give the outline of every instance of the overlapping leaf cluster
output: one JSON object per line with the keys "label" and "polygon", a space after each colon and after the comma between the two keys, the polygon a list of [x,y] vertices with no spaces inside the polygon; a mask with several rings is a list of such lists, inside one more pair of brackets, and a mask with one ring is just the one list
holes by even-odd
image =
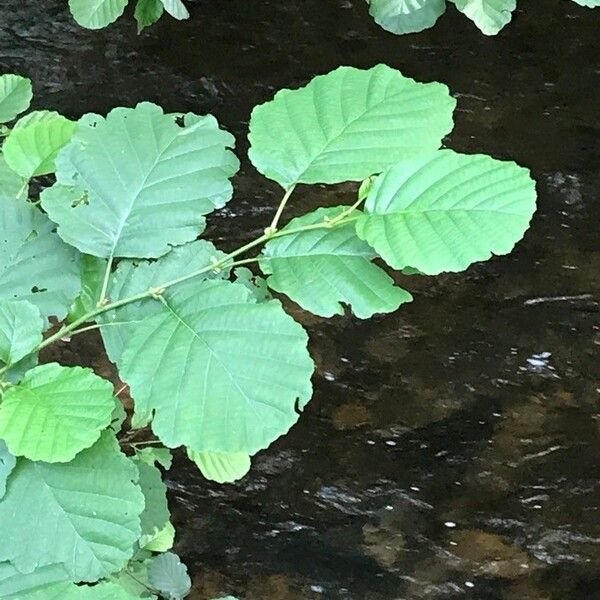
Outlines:
{"label": "overlapping leaf cluster", "polygon": [[[433,26],[444,13],[448,2],[454,4],[457,9],[471,20],[484,35],[495,35],[506,25],[511,21],[512,15],[517,6],[517,0],[366,0],[369,5],[369,11],[371,15],[380,26],[386,30],[396,34],[402,34],[420,32]],[[600,7],[600,0],[572,0],[583,7]]]}
{"label": "overlapping leaf cluster", "polygon": [[[30,113],[9,126],[30,104],[31,84],[15,74],[0,77],[0,114],[5,138],[0,159],[0,329],[0,598],[182,598],[191,587],[187,572],[171,552],[174,537],[161,470],[170,468],[170,449],[183,448],[205,477],[221,483],[239,480],[251,469],[251,457],[291,429],[312,394],[313,363],[307,348],[308,336],[271,292],[284,295],[322,318],[344,313],[346,305],[359,318],[390,312],[412,299],[385,267],[425,275],[465,270],[471,263],[509,252],[527,228],[535,207],[535,186],[527,170],[512,163],[440,148],[451,128],[455,101],[442,83],[420,84],[383,65],[367,70],[342,67],[300,89],[280,91],[273,100],[255,108],[250,119],[250,160],[260,172],[283,187],[282,200],[264,234],[227,254],[202,237],[206,215],[224,206],[233,196],[231,179],[240,165],[233,152],[234,140],[211,116],[171,115],[152,103],[115,109],[106,116],[86,114],[76,123],[54,113]],[[107,351],[135,404],[127,435],[120,434],[126,415],[112,385],[88,368],[36,363],[43,347],[92,328],[99,328]],[[279,225],[286,207],[303,184],[332,184],[361,181],[360,190],[342,205],[323,207]],[[52,172],[55,176],[36,201],[28,198],[29,180]],[[146,426],[155,437],[145,449],[129,439]],[[242,266],[256,262],[266,280]],[[48,332],[52,323],[65,320],[58,330]]]}

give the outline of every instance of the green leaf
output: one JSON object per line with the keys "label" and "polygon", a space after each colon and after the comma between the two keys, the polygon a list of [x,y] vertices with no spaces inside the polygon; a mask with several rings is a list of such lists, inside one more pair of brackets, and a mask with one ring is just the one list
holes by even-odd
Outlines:
{"label": "green leaf", "polygon": [[42,460],[50,463],[70,461],[82,450],[90,447],[97,441],[101,433],[110,423],[114,407],[112,383],[95,375],[91,369],[76,367],[63,367],[56,363],[48,363],[34,368],[27,373],[21,383],[6,390],[0,408],[0,434],[13,454],[33,460]]}
{"label": "green leaf", "polygon": [[6,561],[0,564],[0,597],[4,600],[31,600],[32,598],[47,599],[42,593],[46,593],[48,589],[51,589],[53,584],[69,580],[69,575],[63,566],[59,564],[50,565],[38,568],[29,574],[24,574],[19,571],[11,564]]}
{"label": "green leaf", "polygon": [[463,13],[476,24],[477,27],[486,35],[496,35],[505,25],[509,23],[512,17],[512,12],[516,7],[516,0],[449,0],[454,3],[458,10]]}
{"label": "green leaf", "polygon": [[0,75],[0,123],[8,122],[14,119],[18,115],[26,110],[30,105],[33,96],[32,85],[29,79],[13,74]]}
{"label": "green leaf", "polygon": [[136,458],[152,466],[158,463],[165,469],[168,470],[172,467],[172,454],[169,449],[161,447],[147,447],[136,451]]}
{"label": "green leaf", "polygon": [[[166,255],[154,262],[122,260],[112,278],[109,293],[110,298],[115,301],[126,298],[210,266],[215,261],[222,258],[226,255],[216,249],[212,243],[204,240],[199,240],[174,249]],[[111,361],[118,364],[125,345],[144,318],[162,311],[164,306],[154,300],[146,300],[141,302],[131,303],[116,310],[105,313],[97,320],[105,325],[101,331],[106,350]],[[194,282],[204,278],[227,275],[226,269],[217,274],[208,272],[194,278]]]}
{"label": "green leaf", "polygon": [[0,361],[6,365],[13,365],[30,353],[42,340],[42,332],[44,328],[44,322],[37,307],[26,301],[18,301],[0,300]]}
{"label": "green leaf", "polygon": [[151,585],[163,595],[171,600],[179,600],[185,597],[189,592],[191,588],[191,582],[185,566],[181,562],[178,556],[170,552],[168,552],[154,558],[150,566],[149,573],[149,578]]}
{"label": "green leaf", "polygon": [[[334,227],[309,230],[271,240],[266,245],[264,251],[265,259],[260,262],[263,273],[270,275],[266,281],[272,289],[286,294],[306,310],[324,317],[345,314],[341,301],[351,306],[355,315],[361,318],[370,318],[373,314],[392,312],[402,304],[412,300],[411,294],[395,286],[393,280],[381,269],[370,261],[376,256],[374,250],[356,235],[353,222]],[[318,223],[337,217],[347,207],[342,207],[324,208],[292,220],[282,231],[291,230]]]}
{"label": "green leaf", "polygon": [[[16,457],[10,453],[4,441],[0,438],[0,500],[4,497],[6,490],[7,482],[9,477],[16,465]],[[0,580],[1,582],[1,575]]]}
{"label": "green leaf", "polygon": [[148,572],[151,560],[136,560],[134,557],[126,566],[123,570],[108,577],[109,581],[114,582],[136,598],[156,598],[158,597],[150,592],[151,588]]}
{"label": "green leaf", "polygon": [[91,586],[81,585],[79,586],[70,582],[62,582],[53,584],[25,594],[18,596],[18,600],[139,600],[140,596],[131,594],[122,587],[116,583],[108,582],[104,582]]}
{"label": "green leaf", "polygon": [[462,155],[447,149],[432,154],[399,163],[381,175],[375,183],[366,203],[366,213],[357,222],[357,234],[372,246],[390,266],[399,270],[409,266],[430,276],[445,271],[462,271],[472,263],[489,259],[493,254],[500,255],[509,253],[528,227],[535,208],[536,195],[534,182],[529,175],[529,171],[511,162],[500,161],[484,155]]}
{"label": "green leaf", "polygon": [[250,471],[251,465],[251,459],[248,454],[236,453],[198,452],[188,449],[188,456],[197,466],[205,478],[222,484],[236,481],[243,478]]}
{"label": "green leaf", "polygon": [[162,4],[163,4],[165,9],[170,15],[176,19],[181,20],[189,18],[189,13],[181,0],[161,0]]}
{"label": "green leaf", "polygon": [[161,312],[142,321],[132,336],[121,360],[120,374],[129,384],[136,411],[148,416],[154,410],[153,431],[167,447],[188,446],[198,451],[255,453],[289,430],[299,417],[294,406],[298,399],[302,408],[312,396],[310,380],[314,366],[306,349],[307,335],[300,325],[285,313],[278,301],[256,303],[252,293],[243,286],[225,281],[206,280],[192,285],[174,288],[165,294],[165,308]]}
{"label": "green leaf", "polygon": [[433,26],[446,9],[446,0],[370,0],[370,13],[378,24],[386,30],[396,34],[403,34],[417,32],[427,29]]}
{"label": "green leaf", "polygon": [[0,201],[13,200],[19,197],[27,195],[27,179],[14,172],[7,164],[2,154],[0,154]]}
{"label": "green leaf", "polygon": [[239,267],[234,270],[235,282],[243,285],[252,292],[257,302],[263,302],[272,299],[266,280],[261,277],[254,275],[250,269],[243,267]]}
{"label": "green leaf", "polygon": [[49,111],[37,111],[31,113],[19,120],[4,142],[3,153],[8,166],[13,170],[27,179],[36,176],[53,173],[55,169],[55,160],[58,153],[68,142],[73,134],[76,124],[58,113]]}
{"label": "green leaf", "polygon": [[123,14],[129,0],[69,0],[69,5],[72,15],[79,25],[91,29],[99,29],[107,26],[115,21]]}
{"label": "green leaf", "polygon": [[68,318],[69,322],[73,322],[87,314],[97,306],[107,265],[107,260],[89,255],[83,255],[81,263],[81,281],[82,287],[81,292],[69,309]]}
{"label": "green leaf", "polygon": [[121,401],[117,398],[115,398],[115,405],[111,417],[110,429],[117,435],[121,430],[123,424],[127,418],[127,414],[123,405]]}
{"label": "green leaf", "polygon": [[141,103],[134,109],[116,108],[105,119],[97,115],[87,115],[82,118],[70,143],[62,150],[57,160],[57,183],[42,193],[42,205],[52,220],[59,224],[58,233],[63,239],[86,254],[102,257],[158,257],[168,252],[173,246],[194,240],[205,227],[204,215],[223,206],[232,197],[232,188],[229,178],[238,170],[239,162],[229,149],[234,143],[234,137],[219,128],[213,116],[185,116],[185,127],[179,127],[173,115],[165,115],[160,107],[150,103]]}
{"label": "green leaf", "polygon": [[173,548],[176,532],[174,527],[171,522],[168,522],[163,529],[159,532],[143,546],[143,549],[154,552],[165,552]]}
{"label": "green leaf", "polygon": [[138,0],[136,6],[134,16],[138,25],[138,34],[145,28],[152,25],[158,21],[163,14],[164,8],[161,0]]}
{"label": "green leaf", "polygon": [[73,581],[94,581],[122,568],[133,553],[134,544],[140,535],[140,515],[144,507],[144,498],[136,483],[138,472],[134,465],[120,450],[113,434],[106,432],[92,448],[82,451],[71,463],[51,464],[20,459],[11,477],[6,496],[0,504],[0,521],[3,525],[3,542],[0,546],[0,561],[10,561],[20,571],[26,574],[40,567],[63,563]]}
{"label": "green leaf", "polygon": [[341,67],[326,75],[315,77],[304,89],[279,91],[271,102],[255,107],[252,113],[249,137],[251,144],[249,155],[254,166],[263,174],[288,189],[298,183],[335,183],[352,180],[360,181],[402,159],[439,148],[442,139],[453,127],[452,113],[456,104],[445,85],[438,83],[418,83],[386,65],[379,65],[369,70]]}
{"label": "green leaf", "polygon": [[576,3],[584,7],[594,8],[595,7],[600,7],[600,0],[574,0]]}
{"label": "green leaf", "polygon": [[139,472],[139,484],[145,499],[145,507],[141,517],[141,523],[142,533],[138,544],[142,547],[156,537],[156,536],[166,525],[169,521],[170,517],[166,494],[167,494],[167,488],[162,478],[162,474],[159,469],[136,457],[132,459]]}
{"label": "green leaf", "polygon": [[66,315],[68,308],[80,290],[80,269],[78,253],[61,241],[54,231],[54,226],[40,210],[28,203],[13,200],[0,202],[0,230],[4,233],[0,238],[0,298],[8,300],[27,300],[38,307],[44,319],[54,315],[60,320]]}

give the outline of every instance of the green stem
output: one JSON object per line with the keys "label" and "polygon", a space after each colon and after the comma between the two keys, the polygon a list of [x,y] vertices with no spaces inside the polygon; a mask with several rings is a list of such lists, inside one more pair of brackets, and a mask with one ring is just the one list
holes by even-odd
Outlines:
{"label": "green stem", "polygon": [[269,228],[273,232],[277,230],[278,224],[283,212],[289,198],[295,189],[295,185],[292,185],[285,193],[279,205],[275,215],[273,219]]}
{"label": "green stem", "polygon": [[106,297],[110,276],[114,259],[112,252],[108,260],[103,280],[102,288],[100,294],[98,301],[97,306],[100,307],[106,302]]}

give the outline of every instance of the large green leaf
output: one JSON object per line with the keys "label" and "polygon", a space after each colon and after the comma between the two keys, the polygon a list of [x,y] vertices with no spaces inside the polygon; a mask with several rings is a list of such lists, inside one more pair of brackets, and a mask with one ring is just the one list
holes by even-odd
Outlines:
{"label": "large green leaf", "polygon": [[69,582],[61,582],[52,584],[29,592],[14,598],[14,600],[139,600],[140,596],[131,594],[122,587],[116,583],[108,582],[102,582],[94,586],[79,585]]}
{"label": "large green leaf", "polygon": [[49,111],[35,111],[20,119],[6,139],[2,150],[6,161],[10,168],[25,178],[29,178],[54,172],[55,168],[55,160],[58,153],[70,139],[75,129],[76,124],[58,113]]}
{"label": "large green leaf", "polygon": [[33,97],[32,85],[29,79],[13,74],[5,74],[0,77],[0,123],[8,122],[12,120],[21,113],[25,111],[29,106]]}
{"label": "large green leaf", "polygon": [[[24,574],[17,570],[11,563],[5,562],[0,563],[0,597],[4,600],[31,600],[31,598],[43,598],[46,600],[48,596],[44,595],[55,583],[68,581],[69,575],[63,566],[59,564],[49,565],[35,569],[32,573]],[[40,594],[37,596],[32,594]]]}
{"label": "large green leaf", "polygon": [[149,579],[152,586],[157,590],[166,598],[170,600],[181,600],[188,594],[191,588],[191,581],[187,573],[187,569],[181,562],[178,556],[170,552],[168,552],[154,558],[149,569]]}
{"label": "large green leaf", "polygon": [[446,0],[370,0],[370,13],[378,24],[387,31],[398,34],[418,32],[433,26],[446,9]]}
{"label": "large green leaf", "polygon": [[13,200],[21,196],[26,196],[27,188],[27,179],[14,172],[7,164],[2,154],[0,154],[0,201],[9,200]]}
{"label": "large green leaf", "polygon": [[134,16],[138,25],[138,34],[145,28],[157,22],[163,14],[164,8],[161,0],[138,0],[135,9]]}
{"label": "large green leaf", "polygon": [[162,3],[165,9],[170,15],[179,20],[181,20],[189,18],[189,13],[181,0],[160,0]]}
{"label": "large green leaf", "polygon": [[77,295],[80,288],[80,271],[79,254],[61,241],[54,231],[54,226],[41,211],[27,202],[11,200],[0,202],[0,230],[4,233],[0,238],[0,298],[8,300],[27,300],[38,307],[44,319],[54,314],[60,320],[66,315],[69,306]]}
{"label": "large green leaf", "polygon": [[409,266],[430,276],[445,271],[462,271],[474,262],[486,260],[494,254],[500,255],[508,253],[525,232],[535,209],[535,184],[528,171],[512,162],[499,161],[485,155],[462,155],[447,149],[432,154],[399,163],[381,175],[375,183],[366,201],[366,212],[357,222],[358,235],[372,245],[388,264],[398,270]]}
{"label": "large green leaf", "polygon": [[0,300],[0,360],[4,365],[15,364],[32,351],[42,340],[42,332],[44,328],[44,322],[37,307],[29,302],[25,301],[18,301]]}
{"label": "large green leaf", "polygon": [[20,459],[11,476],[6,495],[0,505],[0,521],[3,526],[0,561],[9,561],[21,572],[27,574],[40,567],[62,563],[73,581],[94,581],[121,568],[132,555],[134,545],[140,534],[140,515],[144,507],[144,498],[136,483],[138,473],[134,464],[121,452],[113,435],[106,432],[92,448],[83,451],[71,462],[63,464],[51,464]]}
{"label": "large green leaf", "polygon": [[197,466],[205,478],[220,483],[230,483],[238,480],[242,478],[250,471],[251,465],[251,458],[248,454],[242,453],[227,453],[205,452],[198,452],[188,449],[188,456]]}
{"label": "large green leaf", "polygon": [[153,464],[149,464],[145,460],[134,457],[133,460],[137,467],[139,472],[139,484],[145,499],[145,506],[144,511],[141,516],[141,523],[142,533],[139,542],[140,547],[144,547],[146,543],[154,539],[159,532],[166,526],[170,518],[170,514],[166,497],[167,489],[162,477],[160,470]]}
{"label": "large green leaf", "polygon": [[69,0],[69,6],[72,14],[77,23],[84,27],[91,29],[99,29],[105,27],[118,19],[123,13],[128,3],[128,0]]}
{"label": "large green leaf", "polygon": [[121,359],[120,376],[129,383],[136,411],[148,416],[154,410],[153,429],[167,447],[188,446],[198,451],[255,453],[289,430],[299,417],[294,405],[298,399],[301,407],[310,399],[312,391],[310,380],[314,367],[306,348],[307,336],[303,329],[285,313],[278,301],[257,303],[251,291],[240,285],[220,280],[207,280],[191,285],[174,288],[165,295],[165,309],[139,323]]}
{"label": "large green leaf", "polygon": [[[225,256],[208,241],[200,240],[175,249],[154,262],[126,260],[121,261],[112,278],[109,295],[113,301],[127,298],[178,278],[200,270]],[[163,307],[157,300],[147,300],[129,304],[115,311],[110,311],[99,317],[99,322],[106,325],[102,328],[102,336],[109,358],[118,365],[125,345],[137,328],[140,321],[149,316],[162,311]],[[214,273],[208,272],[195,278],[195,282],[204,278],[216,277]],[[225,270],[216,276],[229,272]]]}
{"label": "large green leaf", "polygon": [[454,3],[459,11],[463,13],[476,24],[477,27],[486,35],[495,35],[512,19],[512,12],[516,7],[516,0],[449,0]]}
{"label": "large green leaf", "polygon": [[386,65],[379,65],[369,70],[341,67],[326,75],[316,77],[306,87],[296,90],[280,90],[272,101],[256,107],[252,112],[249,137],[251,144],[249,155],[252,162],[259,171],[288,189],[297,183],[335,183],[352,180],[359,181],[374,173],[378,173],[401,159],[439,148],[443,137],[453,128],[452,113],[456,103],[445,85],[438,83],[418,83]]}
{"label": "large green leaf", "polygon": [[5,390],[0,408],[0,435],[15,456],[24,456],[31,460],[42,460],[49,463],[70,461],[82,450],[91,446],[99,439],[102,430],[109,426],[115,405],[112,384],[94,374],[91,369],[76,367],[63,367],[55,362],[36,367],[28,372],[20,383]]}
{"label": "large green leaf", "polygon": [[82,118],[71,141],[61,152],[57,160],[57,183],[42,193],[42,204],[52,220],[59,224],[58,233],[63,239],[85,253],[101,257],[158,257],[168,252],[173,245],[179,245],[192,240],[204,229],[204,215],[222,206],[231,198],[232,188],[229,178],[238,170],[239,162],[229,149],[234,143],[234,137],[220,129],[213,116],[199,117],[187,114],[184,127],[178,125],[173,115],[165,115],[160,107],[150,103],[141,103],[134,109],[116,108],[105,119],[97,115],[87,115]]}
{"label": "large green leaf", "polygon": [[574,0],[576,3],[584,7],[594,8],[595,7],[600,7],[600,0]]}
{"label": "large green leaf", "polygon": [[16,457],[10,453],[4,441],[0,438],[0,500],[3,498],[6,491],[7,482],[9,477],[16,465]]}
{"label": "large green leaf", "polygon": [[[265,259],[260,262],[264,274],[270,274],[266,282],[272,289],[286,294],[305,309],[320,316],[329,317],[335,314],[345,314],[341,301],[352,306],[353,311],[359,318],[369,318],[375,313],[385,313],[394,311],[403,303],[411,301],[411,295],[403,289],[394,286],[393,280],[381,269],[371,262],[376,254],[367,243],[357,237],[354,224],[350,222],[344,225],[328,228],[310,230],[274,239],[268,242],[264,250]],[[325,221],[337,217],[346,207],[341,206],[332,208],[321,208],[314,212],[292,220],[282,231],[291,230]],[[356,210],[356,216],[362,214]]]}

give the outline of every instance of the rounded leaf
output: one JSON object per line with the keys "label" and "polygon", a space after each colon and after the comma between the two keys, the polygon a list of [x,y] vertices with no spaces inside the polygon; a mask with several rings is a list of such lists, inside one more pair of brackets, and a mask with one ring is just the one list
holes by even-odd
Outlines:
{"label": "rounded leaf", "polygon": [[29,302],[25,301],[14,301],[0,300],[0,361],[6,365],[13,365],[34,350],[42,340],[42,334],[44,327],[44,322],[37,307]]}
{"label": "rounded leaf", "polygon": [[149,580],[152,586],[168,599],[173,600],[181,600],[188,594],[191,588],[191,581],[187,572],[187,568],[181,562],[178,556],[170,552],[168,552],[158,556],[153,559],[149,569]]}
{"label": "rounded leaf", "polygon": [[386,30],[396,34],[402,34],[418,32],[433,26],[446,9],[446,0],[370,0],[370,13],[378,24]]}
{"label": "rounded leaf", "polygon": [[165,9],[170,15],[176,19],[181,20],[188,19],[190,15],[186,8],[184,4],[181,0],[160,0],[162,3]]}
{"label": "rounded leaf", "polygon": [[128,0],[69,0],[69,7],[74,18],[79,25],[91,29],[99,29],[105,27],[118,19],[123,13],[128,3]]}
{"label": "rounded leaf", "polygon": [[32,85],[30,79],[13,74],[5,74],[0,77],[0,123],[8,122],[12,120],[19,114],[25,111],[29,106],[33,97]]}
{"label": "rounded leaf", "polygon": [[392,167],[377,179],[366,201],[366,212],[359,219],[356,226],[358,235],[369,243],[389,265],[397,269],[412,268],[431,276],[444,271],[462,271],[472,263],[489,259],[493,255],[508,254],[527,229],[536,205],[535,183],[531,178],[528,170],[512,162],[500,161],[484,155],[462,155],[449,150],[442,150],[429,155],[401,162]]}
{"label": "rounded leaf", "polygon": [[100,437],[101,431],[109,425],[115,405],[112,384],[94,374],[92,370],[79,367],[63,367],[54,362],[30,369],[19,384],[6,389],[0,407],[0,436],[14,455],[27,457],[31,460],[41,460],[49,463],[70,461],[82,450],[91,446]]}
{"label": "rounded leaf", "polygon": [[439,83],[418,83],[386,65],[380,65],[368,70],[342,66],[326,75],[316,77],[305,87],[295,90],[280,90],[271,101],[254,108],[251,116],[249,137],[251,144],[249,156],[255,168],[287,189],[298,183],[337,183],[345,181],[360,181],[402,159],[439,148],[443,137],[451,131],[453,124],[452,115],[456,102],[450,95],[446,86]]}
{"label": "rounded leaf", "polygon": [[205,478],[222,484],[234,482],[244,477],[250,471],[251,465],[251,458],[248,454],[236,453],[198,452],[188,449],[188,456],[197,466]]}
{"label": "rounded leaf", "polygon": [[516,0],[449,0],[454,3],[458,10],[463,13],[474,22],[484,35],[496,35],[505,25],[509,23],[512,17],[512,13],[516,7]]}

